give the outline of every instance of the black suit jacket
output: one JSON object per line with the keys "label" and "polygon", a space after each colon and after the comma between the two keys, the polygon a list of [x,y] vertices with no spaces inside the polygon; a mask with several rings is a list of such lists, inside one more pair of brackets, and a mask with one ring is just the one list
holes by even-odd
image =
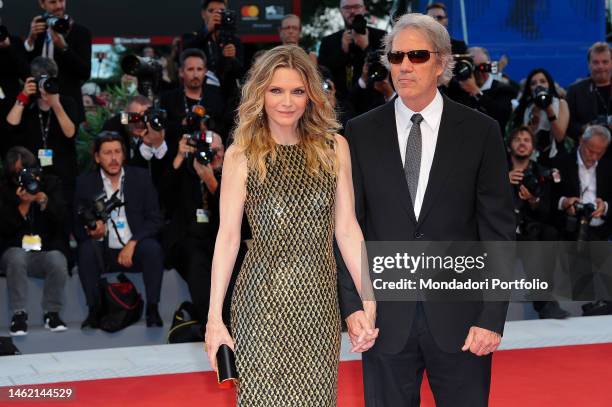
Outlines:
{"label": "black suit jacket", "polygon": [[612,111],[609,111],[608,106],[612,105],[612,100],[604,101],[597,93],[596,86],[590,78],[586,78],[576,82],[567,88],[567,99],[570,115],[570,119],[567,131],[567,135],[577,141],[582,134],[582,127],[594,121],[600,113],[610,115]]}
{"label": "black suit jacket", "polygon": [[322,39],[319,51],[318,61],[320,65],[327,67],[331,72],[336,90],[336,96],[341,99],[347,97],[350,87],[347,87],[346,74],[346,66],[353,66],[353,74],[351,84],[355,84],[361,75],[364,61],[368,51],[372,50],[381,49],[383,38],[387,33],[382,30],[368,26],[368,36],[369,46],[365,51],[356,46],[351,46],[352,53],[355,57],[351,60],[350,56],[342,51],[342,36],[345,30],[340,30]]}
{"label": "black suit jacket", "polygon": [[[561,182],[557,184],[553,184],[553,200],[552,205],[556,214],[555,218],[559,227],[564,231],[566,220],[565,212],[558,210],[558,202],[561,197],[581,197],[581,189],[585,188],[580,183],[577,158],[578,152],[575,150],[569,154],[561,158],[556,164],[561,176]],[[612,210],[612,166],[610,160],[603,159],[598,162],[596,169],[596,195],[608,203],[609,207],[607,215],[601,218],[606,222],[602,225],[604,234],[609,235],[612,233],[612,228],[607,219],[610,215]]]}
{"label": "black suit jacket", "polygon": [[[402,164],[396,127],[394,100],[348,122],[345,134],[350,146],[355,198],[356,213],[366,241],[507,241],[515,239],[515,220],[506,159],[499,127],[495,121],[480,113],[456,103],[445,97],[435,154],[419,219],[416,220]],[[431,332],[439,347],[446,352],[459,352],[472,325],[503,333],[508,302],[424,302],[424,309]],[[375,346],[384,353],[397,353],[403,348],[409,335],[415,310],[415,302],[390,301],[377,303],[377,323],[380,333]],[[339,280],[342,314],[346,317],[361,307],[361,302],[348,272],[340,261]]]}
{"label": "black suit jacket", "polygon": [[[139,168],[124,166],[125,174],[124,191],[125,213],[134,240],[139,241],[146,238],[156,237],[162,225],[163,221],[159,208],[158,197],[150,176],[146,170]],[[89,207],[95,197],[104,191],[102,178],[99,169],[82,175],[77,178],[74,206],[75,210],[73,223],[75,227],[74,233],[77,241],[81,242],[89,238],[85,231],[82,223],[78,217],[77,211],[81,207]]]}
{"label": "black suit jacket", "polygon": [[[91,70],[91,55],[92,39],[91,32],[85,27],[78,24],[74,23],[65,38],[68,47],[66,51],[60,51],[56,48],[54,51],[54,59],[58,66],[59,73],[58,78],[60,86],[60,92],[71,97],[77,102],[78,110],[78,122],[74,124],[77,125],[85,119],[81,90],[81,85],[90,78]],[[43,48],[46,36],[46,32],[39,35],[35,42],[33,51],[27,53],[30,62],[36,57],[42,55]]]}

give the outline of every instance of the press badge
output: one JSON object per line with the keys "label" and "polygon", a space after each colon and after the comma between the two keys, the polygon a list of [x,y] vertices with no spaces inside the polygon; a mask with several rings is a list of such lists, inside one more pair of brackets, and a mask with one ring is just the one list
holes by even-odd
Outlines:
{"label": "press badge", "polygon": [[38,235],[24,235],[22,239],[22,248],[26,251],[41,251],[42,249],[42,241],[40,236]]}
{"label": "press badge", "polygon": [[114,220],[117,230],[119,237],[123,240],[125,239],[126,227],[126,222],[125,218],[121,217],[118,217],[118,218]]}
{"label": "press badge", "polygon": [[196,219],[197,223],[208,223],[209,221],[209,213],[207,210],[203,209],[197,209],[196,212]]}
{"label": "press badge", "polygon": [[53,165],[53,150],[49,149],[39,149],[38,152],[38,157],[41,167],[44,167]]}

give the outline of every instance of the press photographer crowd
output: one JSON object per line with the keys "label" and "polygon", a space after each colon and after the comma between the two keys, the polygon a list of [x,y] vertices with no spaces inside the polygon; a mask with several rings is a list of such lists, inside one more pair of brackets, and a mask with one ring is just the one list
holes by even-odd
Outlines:
{"label": "press photographer crowd", "polygon": [[[89,107],[104,106],[104,95],[81,91],[92,72],[92,33],[71,14],[66,0],[38,0],[42,12],[28,21],[4,21],[0,28],[0,149],[3,159],[0,192],[0,274],[6,281],[11,318],[10,335],[27,335],[29,322],[56,332],[68,329],[61,316],[67,280],[79,278],[89,311],[80,328],[116,331],[144,316],[148,327],[163,327],[159,306],[164,274],[175,268],[189,288],[192,318],[204,325],[208,311],[212,258],[219,221],[220,182],[225,150],[232,141],[232,132],[243,81],[252,62],[247,60],[236,26],[236,13],[219,0],[203,0],[201,6],[202,25],[197,31],[176,36],[171,55],[158,56],[153,48],[135,49],[120,60],[124,77],[138,85],[123,107],[112,112],[91,144],[91,171],[79,173],[76,143],[80,127],[86,125]],[[442,95],[495,118],[508,151],[508,182],[513,186],[517,241],[609,241],[612,235],[609,208],[612,197],[612,163],[609,151],[612,123],[612,52],[607,42],[595,42],[585,55],[585,76],[564,89],[536,62],[526,78],[510,78],[504,71],[509,59],[492,60],[487,49],[452,38],[455,66],[451,80],[438,86]],[[345,28],[320,39],[319,52],[308,52],[313,64],[318,64],[326,94],[342,125],[350,119],[393,100],[396,95],[386,66],[381,61],[384,31],[369,25],[363,0],[343,0],[338,2]],[[101,277],[108,272],[141,272],[145,286],[144,301],[110,319],[108,282]],[[574,300],[590,300],[582,306],[583,316],[612,314],[612,302],[595,298],[593,283],[586,278]],[[44,321],[28,321],[28,278],[44,279],[42,306]],[[297,14],[283,17],[278,33],[282,43],[300,45],[302,26]],[[408,64],[412,70],[432,58],[430,50],[388,53],[390,64]],[[536,301],[533,305],[540,318],[567,318],[570,314],[554,301]],[[425,12],[446,27],[449,20],[445,4],[431,3]],[[30,24],[26,38],[15,37],[9,28]],[[234,270],[234,279],[248,248],[243,242]],[[129,304],[130,292],[116,292]],[[130,288],[129,280],[121,273],[119,280]],[[249,231],[245,221],[243,238],[248,241]],[[525,267],[544,267],[525,261]],[[229,300],[223,315],[229,319]]]}

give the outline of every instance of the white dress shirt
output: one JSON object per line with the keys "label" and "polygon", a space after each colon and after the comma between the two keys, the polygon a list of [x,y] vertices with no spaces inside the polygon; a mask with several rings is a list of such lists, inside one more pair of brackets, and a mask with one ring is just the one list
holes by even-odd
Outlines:
{"label": "white dress shirt", "polygon": [[[113,226],[112,221],[116,223],[120,222],[124,222],[124,227],[118,227],[123,243],[126,244],[131,239],[132,235],[127,218],[125,210],[125,206],[112,211],[111,215],[106,225],[108,236],[108,246],[112,249],[122,249],[123,247]],[[108,178],[102,169],[100,169],[102,179],[105,193],[108,200],[115,192],[112,185],[112,181]],[[125,176],[124,170],[122,167],[120,178],[120,191],[118,195],[119,199],[123,200],[123,187]]]}
{"label": "white dress shirt", "polygon": [[140,143],[139,150],[142,156],[145,160],[150,161],[154,155],[158,159],[162,159],[168,151],[167,143],[166,145],[165,139],[160,146],[156,148],[156,147],[146,145],[145,143]]}
{"label": "white dress shirt", "polygon": [[[585,203],[592,203],[597,208],[596,200],[597,196],[597,191],[596,168],[599,162],[597,162],[589,168],[587,168],[582,159],[578,150],[576,153],[577,157],[579,181],[580,181],[580,202]],[[592,218],[589,225],[595,227],[603,225],[604,221],[600,218]],[[567,197],[561,197],[558,203],[558,209],[563,211],[563,202]],[[608,203],[604,202],[605,207],[603,215],[606,215],[608,210]]]}
{"label": "white dress shirt", "polygon": [[423,116],[423,120],[420,124],[422,139],[421,161],[416,196],[414,200],[414,205],[415,217],[418,220],[426,190],[436,147],[443,108],[443,100],[439,91],[436,91],[436,95],[429,105],[419,112],[414,112],[403,103],[400,97],[396,98],[395,103],[395,113],[399,147],[403,166],[405,163],[405,152],[410,130],[413,124],[411,120],[412,114],[419,113]]}
{"label": "white dress shirt", "polygon": [[[52,59],[54,58],[54,44],[52,40],[51,31],[50,26],[45,33],[45,42],[44,40],[41,56]],[[34,44],[30,44],[26,39],[24,42],[24,47],[28,53],[34,51]]]}

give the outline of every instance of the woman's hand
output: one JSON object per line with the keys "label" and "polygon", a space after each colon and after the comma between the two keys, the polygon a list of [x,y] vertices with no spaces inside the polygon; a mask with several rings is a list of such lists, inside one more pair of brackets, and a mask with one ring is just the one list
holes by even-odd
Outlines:
{"label": "woman's hand", "polygon": [[222,320],[209,319],[206,326],[205,337],[205,350],[208,355],[209,362],[212,368],[217,371],[216,353],[221,345],[226,344],[235,352],[235,347],[234,342]]}

